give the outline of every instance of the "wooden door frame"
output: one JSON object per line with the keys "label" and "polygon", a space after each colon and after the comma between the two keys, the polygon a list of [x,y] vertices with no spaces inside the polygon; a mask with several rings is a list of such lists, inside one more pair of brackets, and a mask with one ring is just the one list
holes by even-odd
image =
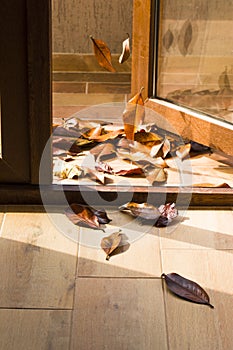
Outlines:
{"label": "wooden door frame", "polygon": [[[29,112],[31,160],[30,164],[31,170],[31,183],[27,185],[0,185],[1,204],[43,204],[40,196],[39,179],[39,170],[41,157],[44,151],[44,148],[51,134],[52,123],[52,119],[51,58],[51,2],[47,0],[26,0],[27,6],[27,24],[28,34],[27,39],[28,61],[28,98]],[[148,94],[149,79],[150,35],[151,0],[138,0],[134,2],[134,13],[133,24],[134,25],[133,51],[132,94],[136,91],[143,85]],[[149,190],[155,198],[161,193],[166,193],[167,201],[175,201],[178,194],[186,201],[186,196],[192,194],[190,205],[207,205],[228,207],[232,205],[232,189],[214,189],[186,188],[181,190],[181,194],[179,188],[158,188],[154,187]],[[52,185],[52,155],[50,147],[47,147],[47,156],[48,162],[46,166],[48,170],[47,179],[47,185],[43,187],[50,204],[60,204],[61,192],[65,191],[66,198],[70,202],[75,201],[81,203],[83,202],[82,191],[78,191],[78,187]],[[144,187],[131,188],[135,201],[141,202],[146,200],[147,194]],[[100,186],[98,191],[102,196],[110,201],[117,195],[111,189],[106,186]],[[88,187],[86,191],[91,190]]]}

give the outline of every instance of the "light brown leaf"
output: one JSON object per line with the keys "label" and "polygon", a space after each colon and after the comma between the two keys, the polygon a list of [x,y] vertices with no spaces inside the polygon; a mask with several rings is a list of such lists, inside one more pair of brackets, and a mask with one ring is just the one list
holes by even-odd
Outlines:
{"label": "light brown leaf", "polygon": [[162,137],[152,132],[136,132],[134,136],[134,140],[150,148],[161,143],[162,141]]}
{"label": "light brown leaf", "polygon": [[68,217],[70,221],[76,225],[79,224],[93,228],[99,228],[100,226],[100,222],[99,224],[98,218],[93,212],[93,211],[90,207],[81,205],[79,204],[71,204],[65,211],[66,216]]}
{"label": "light brown leaf", "polygon": [[210,300],[208,295],[206,292],[200,285],[193,281],[185,278],[180,275],[176,273],[171,273],[167,274],[167,275],[163,273],[161,277],[164,278],[167,286],[173,293],[186,300],[194,302],[200,304],[204,304],[209,306],[214,309],[214,306],[210,304]]}
{"label": "light brown leaf", "polygon": [[73,203],[65,210],[65,213],[69,220],[76,225],[87,226],[93,228],[100,228],[101,223],[102,224],[107,224],[111,221],[107,216],[105,210],[98,210],[89,206]]}
{"label": "light brown leaf", "polygon": [[145,172],[146,178],[151,185],[158,182],[161,183],[166,182],[167,178],[167,174],[164,169],[165,168],[159,167],[155,167],[153,168],[148,170],[148,168],[143,169],[145,170]]}
{"label": "light brown leaf", "polygon": [[110,50],[104,41],[98,39],[94,39],[91,35],[90,38],[91,39],[93,43],[94,51],[96,58],[100,66],[111,72],[116,72],[115,68],[112,66],[111,57],[111,52]]}
{"label": "light brown leaf", "polygon": [[67,166],[63,168],[59,169],[61,170],[56,170],[54,171],[54,175],[57,176],[62,179],[72,179],[79,178],[82,174],[82,169],[77,165],[73,165],[75,166]]}
{"label": "light brown leaf", "polygon": [[166,137],[163,142],[163,146],[162,148],[163,154],[163,158],[165,158],[170,151],[171,150],[171,146],[170,142]]}
{"label": "light brown leaf", "polygon": [[190,142],[189,144],[187,144],[180,146],[176,152],[176,154],[178,157],[179,158],[182,160],[184,159],[189,155],[191,147],[191,146]]}
{"label": "light brown leaf", "polygon": [[126,138],[130,140],[134,140],[134,135],[138,125],[143,123],[144,121],[145,113],[144,104],[144,100],[142,96],[142,92],[143,88],[142,87],[139,93],[138,93],[129,100],[123,113],[123,118],[124,128],[126,136]]}
{"label": "light brown leaf", "polygon": [[127,176],[140,175],[144,175],[144,173],[142,169],[143,168],[131,168],[133,169],[123,170],[125,169],[116,172],[115,175],[122,176]]}
{"label": "light brown leaf", "polygon": [[90,152],[92,154],[95,156],[97,162],[100,162],[107,159],[114,157],[116,154],[115,146],[111,143],[102,143],[104,144],[100,144],[91,149]]}
{"label": "light brown leaf", "polygon": [[147,203],[143,203],[139,204],[134,202],[129,202],[119,207],[119,210],[128,212],[130,214],[135,217],[137,217],[148,220],[156,220],[160,217],[161,213],[160,212],[157,208],[152,205]]}
{"label": "light brown leaf", "polygon": [[117,249],[121,242],[121,231],[117,231],[119,232],[112,233],[112,234],[108,236],[103,238],[101,241],[101,247],[105,252],[107,256],[106,255],[106,260],[109,260],[110,258],[111,253],[113,253],[113,251]]}
{"label": "light brown leaf", "polygon": [[196,184],[193,184],[192,187],[209,188],[231,188],[231,186],[229,184],[225,183],[218,184],[206,183],[200,183]]}
{"label": "light brown leaf", "polygon": [[122,46],[122,52],[119,58],[119,63],[121,64],[125,62],[130,56],[130,46],[129,39],[129,35],[127,32],[128,38],[123,41]]}

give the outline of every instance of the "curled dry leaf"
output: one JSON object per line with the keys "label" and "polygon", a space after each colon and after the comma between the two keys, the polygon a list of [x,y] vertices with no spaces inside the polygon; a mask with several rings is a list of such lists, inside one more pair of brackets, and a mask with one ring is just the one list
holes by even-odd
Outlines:
{"label": "curled dry leaf", "polygon": [[131,168],[133,169],[123,170],[122,170],[115,172],[115,175],[122,176],[127,176],[140,175],[144,175],[144,172],[142,168]]}
{"label": "curled dry leaf", "polygon": [[129,100],[123,113],[123,117],[124,129],[126,136],[126,138],[130,140],[134,140],[134,136],[135,132],[137,129],[138,125],[143,123],[144,122],[145,114],[144,104],[144,100],[142,96],[142,90],[145,88],[141,88],[140,92],[135,95]]}
{"label": "curled dry leaf", "polygon": [[189,155],[191,147],[191,146],[190,142],[189,144],[187,144],[180,146],[176,152],[177,157],[181,159],[182,160],[184,159]]}
{"label": "curled dry leaf", "polygon": [[137,132],[134,136],[134,140],[148,147],[152,147],[152,146],[160,144],[162,141],[162,140],[161,136],[156,134],[157,133],[149,132]]}
{"label": "curled dry leaf", "polygon": [[92,41],[96,58],[100,66],[111,72],[116,72],[115,68],[112,66],[111,57],[111,52],[110,50],[104,41],[98,39],[94,39],[91,35],[90,38]]}
{"label": "curled dry leaf", "polygon": [[109,236],[105,237],[101,240],[101,248],[105,251],[106,255],[106,260],[108,260],[110,259],[110,255],[118,248],[121,242],[121,231],[120,231],[113,233],[110,235]]}
{"label": "curled dry leaf", "polygon": [[69,220],[76,225],[83,225],[92,228],[99,228],[100,226],[100,222],[99,224],[98,218],[90,207],[77,204],[71,204],[70,207],[65,210],[65,213]]}
{"label": "curled dry leaf", "polygon": [[115,146],[113,144],[109,143],[102,143],[104,144],[99,144],[95,147],[90,150],[90,153],[93,154],[96,159],[97,162],[101,162],[104,160],[114,157],[116,154]]}
{"label": "curled dry leaf", "polygon": [[125,62],[130,56],[130,46],[129,39],[129,35],[127,32],[128,38],[123,41],[122,46],[122,52],[119,58],[119,63],[121,64]]}
{"label": "curled dry leaf", "polygon": [[129,202],[119,207],[119,210],[128,212],[129,213],[133,216],[148,220],[157,220],[161,214],[157,208],[150,204],[146,203],[142,203],[140,204],[132,202]]}
{"label": "curled dry leaf", "polygon": [[185,278],[180,275],[176,273],[171,273],[169,274],[162,274],[162,276],[161,277],[165,279],[166,285],[168,286],[169,290],[173,292],[173,293],[186,300],[201,304],[204,304],[209,306],[214,309],[214,306],[210,304],[210,300],[208,295],[206,292],[200,285],[193,281]]}
{"label": "curled dry leaf", "polygon": [[158,209],[161,214],[161,216],[160,216],[155,224],[156,227],[165,227],[169,225],[172,221],[174,219],[178,216],[178,211],[175,206],[175,203],[167,203],[167,204],[159,206],[159,208]]}
{"label": "curled dry leaf", "polygon": [[192,187],[203,188],[231,188],[231,186],[229,184],[225,183],[218,184],[204,183],[201,183],[197,184],[193,184]]}
{"label": "curled dry leaf", "polygon": [[96,162],[95,168],[98,172],[102,172],[110,174],[114,173],[113,172],[113,170],[111,166],[106,163],[102,162]]}
{"label": "curled dry leaf", "polygon": [[66,216],[68,217],[70,221],[76,225],[86,226],[92,228],[100,228],[100,225],[109,223],[111,221],[107,216],[106,212],[103,210],[97,210],[91,207],[83,205],[72,203],[65,211]]}
{"label": "curled dry leaf", "polygon": [[146,178],[151,185],[155,184],[156,183],[162,183],[166,181],[167,179],[167,171],[166,173],[163,167],[154,167],[151,169],[150,170],[147,166],[146,168],[144,168]]}
{"label": "curled dry leaf", "polygon": [[120,135],[124,134],[124,130],[122,129],[110,131],[106,131],[105,129],[101,127],[97,127],[89,130],[83,134],[82,135],[83,137],[93,141],[99,142],[103,142],[112,139],[114,139]]}
{"label": "curled dry leaf", "polygon": [[54,137],[53,140],[53,147],[57,148],[55,149],[60,149],[65,151],[68,152],[68,151],[74,153],[78,153],[81,151],[80,147],[76,144],[76,140],[75,139],[56,137]]}
{"label": "curled dry leaf", "polygon": [[56,176],[60,178],[61,179],[76,179],[82,176],[83,171],[78,165],[74,165],[69,167],[69,166],[59,169],[55,169],[54,174]]}

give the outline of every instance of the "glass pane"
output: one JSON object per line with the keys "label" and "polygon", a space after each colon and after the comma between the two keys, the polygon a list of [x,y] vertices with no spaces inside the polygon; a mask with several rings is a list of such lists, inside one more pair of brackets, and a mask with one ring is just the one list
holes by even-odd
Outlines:
{"label": "glass pane", "polygon": [[159,65],[158,69],[157,96],[187,107],[200,111],[233,124],[233,32],[232,28],[233,8],[233,1],[215,0],[208,1],[204,0],[161,0],[160,5],[159,42],[158,59]]}

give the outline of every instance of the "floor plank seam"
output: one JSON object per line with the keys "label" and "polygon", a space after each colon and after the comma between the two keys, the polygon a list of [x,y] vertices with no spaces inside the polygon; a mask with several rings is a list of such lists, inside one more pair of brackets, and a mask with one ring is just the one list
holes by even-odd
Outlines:
{"label": "floor plank seam", "polygon": [[27,311],[25,310],[32,311],[71,311],[74,309],[70,308],[46,308],[40,307],[42,308],[25,307],[6,307],[0,306],[0,310],[23,310]]}
{"label": "floor plank seam", "polygon": [[86,275],[88,276],[82,275],[84,276],[77,276],[76,279],[133,279],[131,280],[139,279],[144,280],[142,279],[149,280],[159,280],[162,278],[159,276],[94,276],[96,275],[90,276]]}
{"label": "floor plank seam", "polygon": [[[77,252],[76,263],[75,270],[74,287],[73,300],[72,304],[71,315],[70,329],[69,336],[69,344],[68,346],[70,350],[71,350],[72,342],[73,323],[74,315],[74,310],[76,295],[76,290],[77,286],[76,282],[78,273],[79,257],[80,246],[78,243],[77,248]],[[78,233],[78,239],[80,234],[80,229]]]}
{"label": "floor plank seam", "polygon": [[[164,306],[165,323],[166,334],[167,350],[169,350],[170,349],[169,338],[168,322],[167,311],[165,297],[165,285],[163,279],[161,279],[162,285],[163,302]],[[161,262],[161,266],[162,272],[164,271],[163,264],[163,259],[161,245],[160,248],[160,252]],[[159,230],[159,236],[161,240],[160,232],[160,228]],[[161,241],[160,242],[161,244]]]}
{"label": "floor plank seam", "polygon": [[2,237],[2,236],[4,225],[6,218],[6,213],[4,213],[3,216],[0,227],[0,237]]}

